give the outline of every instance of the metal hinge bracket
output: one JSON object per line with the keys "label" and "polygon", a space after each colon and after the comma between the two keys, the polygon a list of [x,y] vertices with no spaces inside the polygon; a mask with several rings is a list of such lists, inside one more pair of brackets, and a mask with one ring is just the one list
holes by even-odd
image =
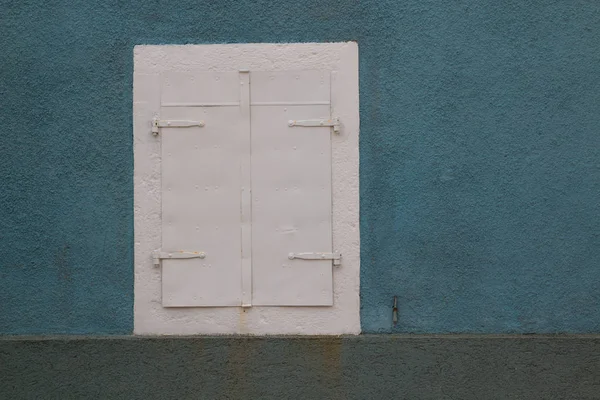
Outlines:
{"label": "metal hinge bracket", "polygon": [[341,253],[335,253],[313,252],[306,252],[304,253],[289,253],[288,258],[291,260],[295,259],[310,260],[332,260],[335,267],[341,265],[341,257],[342,257]]}
{"label": "metal hinge bracket", "polygon": [[288,126],[291,127],[299,126],[300,127],[315,127],[326,126],[333,127],[333,133],[339,133],[340,129],[340,121],[338,117],[334,117],[336,118],[326,119],[302,120],[288,120]]}
{"label": "metal hinge bracket", "polygon": [[182,120],[161,120],[157,117],[154,117],[152,121],[152,131],[153,135],[158,136],[160,128],[175,128],[198,127],[205,127],[205,122],[201,120],[200,121]]}
{"label": "metal hinge bracket", "polygon": [[157,250],[152,253],[153,262],[154,266],[159,266],[162,259],[187,259],[198,258],[203,259],[207,256],[205,252],[194,252],[182,251],[164,252]]}

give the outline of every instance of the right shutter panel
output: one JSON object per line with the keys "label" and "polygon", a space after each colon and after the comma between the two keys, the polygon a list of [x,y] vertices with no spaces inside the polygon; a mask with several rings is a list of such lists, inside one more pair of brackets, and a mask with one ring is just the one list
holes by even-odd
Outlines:
{"label": "right shutter panel", "polygon": [[288,253],[315,252],[332,252],[331,148],[331,127],[288,127],[288,120],[323,119],[330,118],[330,72],[314,71],[296,72],[251,72],[252,221],[253,289],[253,306],[329,306],[333,304],[332,280],[332,260],[314,260],[288,259]]}

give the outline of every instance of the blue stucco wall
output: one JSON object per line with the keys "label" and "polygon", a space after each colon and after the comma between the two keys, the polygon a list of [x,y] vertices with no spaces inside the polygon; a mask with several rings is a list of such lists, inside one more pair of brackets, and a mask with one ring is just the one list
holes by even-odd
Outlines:
{"label": "blue stucco wall", "polygon": [[[600,187],[600,3],[594,1],[354,1],[150,1],[0,1],[0,177],[0,333],[131,333],[133,316],[133,252],[132,51],[135,44],[252,42],[358,41],[360,56],[361,134],[361,318],[364,332],[600,332],[600,213],[598,198]],[[399,298],[399,324],[391,327],[392,296]]]}

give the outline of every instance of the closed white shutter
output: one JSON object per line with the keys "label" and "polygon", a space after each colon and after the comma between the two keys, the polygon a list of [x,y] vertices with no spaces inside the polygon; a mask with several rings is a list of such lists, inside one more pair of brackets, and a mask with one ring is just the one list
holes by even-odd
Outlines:
{"label": "closed white shutter", "polygon": [[289,120],[303,120],[316,121],[330,118],[330,72],[313,71],[291,72],[251,72],[252,192],[252,251],[253,305],[276,306],[303,306],[332,305],[332,260],[320,260],[290,259],[289,253],[332,253],[331,201],[331,128],[326,126],[290,126]]}
{"label": "closed white shutter", "polygon": [[162,304],[166,307],[225,306],[329,306],[333,304],[332,259],[331,127],[330,74],[325,71],[286,72],[168,73],[162,76],[160,116],[156,128],[162,144],[162,246],[160,253],[162,264]]}
{"label": "closed white shutter", "polygon": [[[162,305],[167,307],[214,306],[239,306],[241,302],[241,261],[240,212],[241,160],[247,149],[242,146],[242,137],[246,130],[240,104],[240,87],[238,73],[196,73],[167,73],[162,76],[160,118],[163,128],[160,127],[162,184],[162,253],[166,258],[170,254],[177,255],[196,252],[205,252],[205,258],[167,258],[162,260]],[[169,127],[169,120],[171,125],[177,125],[177,121],[203,122],[204,126],[178,127]]]}

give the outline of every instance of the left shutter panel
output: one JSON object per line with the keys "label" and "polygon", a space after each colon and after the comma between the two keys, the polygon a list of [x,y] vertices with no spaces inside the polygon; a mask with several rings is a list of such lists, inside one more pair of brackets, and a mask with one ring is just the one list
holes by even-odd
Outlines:
{"label": "left shutter panel", "polygon": [[169,72],[161,76],[161,99],[160,120],[204,121],[204,126],[160,128],[160,137],[162,152],[161,168],[162,186],[162,253],[182,251],[206,253],[205,258],[177,259],[163,259],[162,264],[162,305],[167,307],[222,306],[239,306],[241,302],[241,263],[240,214],[241,161],[243,148],[240,144],[240,138],[244,131],[243,121],[240,108],[239,82],[238,73],[195,72],[191,73]]}

